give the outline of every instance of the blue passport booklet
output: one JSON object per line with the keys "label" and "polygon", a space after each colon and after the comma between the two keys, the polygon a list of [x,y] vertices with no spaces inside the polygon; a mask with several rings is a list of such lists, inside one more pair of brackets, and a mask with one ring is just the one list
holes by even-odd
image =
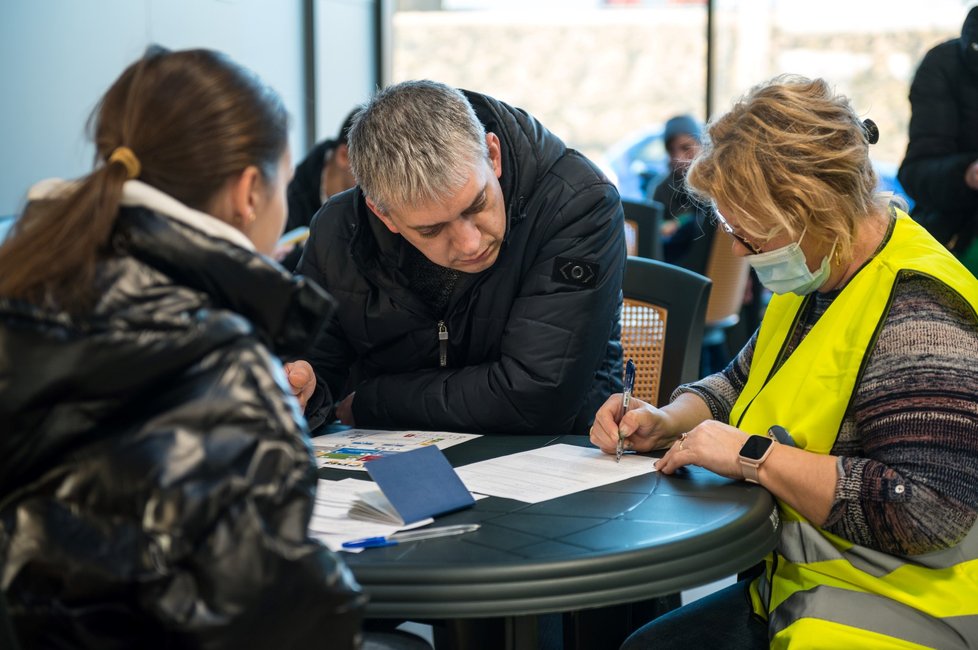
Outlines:
{"label": "blue passport booklet", "polygon": [[352,505],[348,515],[353,518],[408,525],[474,505],[474,499],[444,455],[434,444],[414,450],[377,458],[365,464],[365,468],[379,488],[380,492],[363,493]]}

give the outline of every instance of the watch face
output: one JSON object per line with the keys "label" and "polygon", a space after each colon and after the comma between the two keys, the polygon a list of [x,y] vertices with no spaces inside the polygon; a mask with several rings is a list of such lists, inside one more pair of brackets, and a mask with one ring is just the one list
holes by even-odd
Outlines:
{"label": "watch face", "polygon": [[747,459],[754,460],[758,460],[762,458],[767,450],[773,443],[773,439],[763,436],[751,435],[740,450],[740,456]]}

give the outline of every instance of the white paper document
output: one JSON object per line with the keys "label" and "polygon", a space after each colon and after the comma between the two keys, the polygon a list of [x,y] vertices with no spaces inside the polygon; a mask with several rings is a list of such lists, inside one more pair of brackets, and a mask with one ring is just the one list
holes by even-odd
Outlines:
{"label": "white paper document", "polygon": [[600,449],[561,444],[557,444],[467,465],[456,469],[465,486],[472,492],[531,503],[537,503],[656,471],[652,458],[626,453],[617,464],[614,455],[604,454]]}
{"label": "white paper document", "polygon": [[344,542],[362,538],[387,536],[398,531],[426,525],[434,521],[429,518],[408,526],[397,524],[371,522],[354,519],[349,516],[349,510],[354,501],[364,493],[378,490],[374,482],[349,478],[337,481],[319,479],[313,513],[309,527],[311,535],[323,541],[333,551],[359,552],[363,549],[345,549],[340,546]]}
{"label": "white paper document", "polygon": [[316,437],[311,440],[318,468],[329,467],[347,470],[366,471],[364,465],[371,460],[383,456],[412,450],[431,445],[444,449],[478,437],[478,434],[420,431],[394,431],[355,429]]}
{"label": "white paper document", "polygon": [[381,523],[404,523],[397,511],[381,490],[374,490],[360,493],[351,506],[348,514],[351,519],[367,521],[375,521]]}

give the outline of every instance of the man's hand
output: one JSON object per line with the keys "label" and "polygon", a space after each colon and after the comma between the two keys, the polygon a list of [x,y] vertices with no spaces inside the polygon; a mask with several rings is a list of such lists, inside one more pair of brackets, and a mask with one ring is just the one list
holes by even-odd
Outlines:
{"label": "man's hand", "polygon": [[296,397],[301,408],[305,409],[308,401],[315,389],[316,383],[316,376],[309,362],[302,360],[298,360],[284,364],[284,370],[293,393]]}
{"label": "man's hand", "polygon": [[343,425],[355,426],[354,418],[352,408],[355,392],[352,392],[341,401],[335,408],[335,416]]}

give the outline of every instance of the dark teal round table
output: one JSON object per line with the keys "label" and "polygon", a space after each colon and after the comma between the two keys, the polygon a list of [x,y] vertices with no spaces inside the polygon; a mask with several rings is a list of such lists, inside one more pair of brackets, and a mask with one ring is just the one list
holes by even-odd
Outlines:
{"label": "dark teal round table", "polygon": [[[345,559],[369,597],[368,616],[386,618],[464,618],[503,617],[577,610],[637,601],[698,586],[744,570],[759,562],[776,544],[779,525],[774,499],[764,488],[720,477],[700,468],[688,468],[668,477],[657,472],[537,504],[491,497],[480,500],[472,508],[439,518],[438,525],[476,522],[482,525],[475,533],[344,554]],[[485,436],[444,450],[454,467],[558,442],[588,446],[586,437]],[[363,473],[320,469],[322,478],[365,477]]]}

